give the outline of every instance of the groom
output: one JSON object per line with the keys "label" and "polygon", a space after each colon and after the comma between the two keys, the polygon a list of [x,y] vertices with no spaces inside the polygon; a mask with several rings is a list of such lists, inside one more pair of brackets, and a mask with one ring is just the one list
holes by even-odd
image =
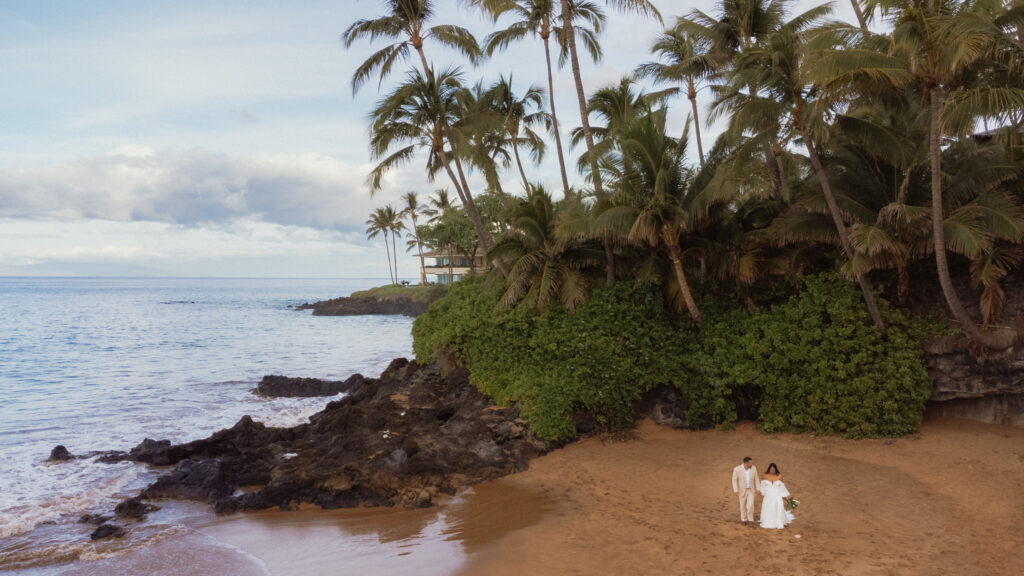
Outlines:
{"label": "groom", "polygon": [[742,464],[733,469],[732,478],[732,486],[739,499],[741,520],[744,524],[755,521],[754,514],[755,493],[759,485],[759,480],[756,467],[753,464],[752,457],[744,457]]}

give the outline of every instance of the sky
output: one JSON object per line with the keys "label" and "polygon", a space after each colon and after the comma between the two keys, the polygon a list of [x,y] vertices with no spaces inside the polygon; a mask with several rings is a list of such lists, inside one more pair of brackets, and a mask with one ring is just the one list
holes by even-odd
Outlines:
{"label": "sky", "polygon": [[[365,179],[374,165],[368,149],[368,115],[380,94],[372,81],[353,96],[349,80],[356,67],[382,44],[362,41],[345,50],[339,36],[356,19],[377,17],[383,10],[379,0],[216,0],[36,0],[0,3],[0,243],[0,276],[358,277],[387,277],[382,240],[366,240],[365,222],[371,209],[393,202],[409,190],[424,197],[447,183],[428,180],[421,160],[388,174],[380,191],[372,195]],[[609,23],[601,39],[606,55],[600,63],[581,62],[587,92],[615,82],[650,57],[649,48],[662,24],[608,10]],[[428,59],[440,66],[461,66],[467,83],[492,82],[501,74],[511,74],[518,93],[533,85],[547,87],[540,41],[522,43],[475,68],[436,44],[424,46]],[[497,26],[459,0],[437,0],[436,22],[467,26],[480,40]],[[556,71],[555,100],[563,133],[580,124],[571,72]],[[712,1],[654,0],[667,23],[695,8],[713,13]],[[553,145],[541,166],[527,168],[528,176],[557,191],[560,181]],[[410,254],[399,254],[400,276],[418,277],[418,261]],[[682,127],[688,106],[676,100],[669,119]],[[848,1],[836,4],[836,18],[853,21]],[[798,0],[793,10],[807,9],[818,2]],[[482,191],[481,179],[473,175],[470,187]],[[581,150],[567,151],[571,166]],[[517,174],[507,173],[506,183],[518,183]]]}

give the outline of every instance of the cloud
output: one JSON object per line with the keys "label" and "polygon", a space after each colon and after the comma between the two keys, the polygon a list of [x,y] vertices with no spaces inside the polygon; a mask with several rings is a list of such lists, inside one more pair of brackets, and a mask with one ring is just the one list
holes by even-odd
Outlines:
{"label": "cloud", "polygon": [[[369,166],[350,164],[316,153],[277,155],[237,155],[173,149],[159,151],[136,145],[123,145],[107,154],[47,167],[0,171],[0,218],[76,220],[148,221],[188,225],[229,222],[245,218],[284,225],[359,231],[372,207],[393,199],[386,193],[372,199],[364,182]],[[399,174],[392,181],[405,181]]]}

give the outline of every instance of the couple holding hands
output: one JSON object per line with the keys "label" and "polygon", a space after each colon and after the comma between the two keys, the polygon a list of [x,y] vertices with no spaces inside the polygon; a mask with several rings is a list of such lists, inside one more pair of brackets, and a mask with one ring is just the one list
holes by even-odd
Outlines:
{"label": "couple holding hands", "polygon": [[752,525],[754,521],[755,490],[763,495],[760,516],[760,527],[770,529],[782,529],[794,520],[794,516],[787,508],[794,509],[798,503],[790,494],[782,480],[782,476],[775,463],[770,463],[765,471],[763,479],[759,479],[757,470],[751,457],[744,457],[742,464],[733,469],[732,484],[734,492],[739,497],[741,521],[745,525]]}

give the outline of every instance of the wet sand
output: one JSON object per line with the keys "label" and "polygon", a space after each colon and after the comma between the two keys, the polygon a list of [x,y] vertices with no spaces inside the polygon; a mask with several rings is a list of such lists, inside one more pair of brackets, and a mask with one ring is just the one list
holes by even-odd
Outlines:
{"label": "wet sand", "polygon": [[[1024,545],[1024,430],[947,419],[926,422],[916,436],[891,440],[851,440],[803,435],[760,435],[747,423],[732,432],[687,432],[659,427],[648,421],[641,422],[630,439],[613,441],[590,438],[532,462],[530,471],[497,481],[494,485],[540,493],[556,504],[539,523],[506,535],[471,558],[460,574],[470,575],[642,574],[747,575],[751,573],[807,575],[1020,575]],[[748,454],[762,471],[771,460],[778,464],[793,495],[801,502],[795,523],[780,532],[741,525],[729,473]]]}

